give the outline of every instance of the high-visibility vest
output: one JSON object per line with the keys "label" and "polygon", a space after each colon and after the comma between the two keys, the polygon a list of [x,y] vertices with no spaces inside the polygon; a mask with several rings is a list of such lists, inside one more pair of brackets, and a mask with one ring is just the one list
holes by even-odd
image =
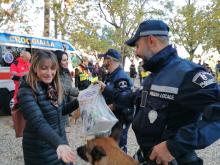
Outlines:
{"label": "high-visibility vest", "polygon": [[220,72],[218,72],[217,75],[217,82],[219,82],[220,84]]}
{"label": "high-visibility vest", "polygon": [[148,76],[149,74],[149,72],[145,71],[141,71],[141,77],[144,78]]}
{"label": "high-visibility vest", "polygon": [[82,81],[89,80],[89,75],[90,77],[89,72],[89,71],[82,66],[80,64],[78,68],[79,70],[79,80]]}
{"label": "high-visibility vest", "polygon": [[80,81],[84,81],[89,79],[89,77],[88,73],[82,72],[79,74],[80,80]]}

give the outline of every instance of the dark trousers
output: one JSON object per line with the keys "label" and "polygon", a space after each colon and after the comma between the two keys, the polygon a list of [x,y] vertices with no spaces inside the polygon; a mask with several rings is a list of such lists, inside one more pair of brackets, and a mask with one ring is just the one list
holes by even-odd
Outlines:
{"label": "dark trousers", "polygon": [[128,124],[123,124],[123,128],[120,139],[119,146],[126,154],[127,152],[127,141],[129,126],[130,128],[131,123],[126,123]]}

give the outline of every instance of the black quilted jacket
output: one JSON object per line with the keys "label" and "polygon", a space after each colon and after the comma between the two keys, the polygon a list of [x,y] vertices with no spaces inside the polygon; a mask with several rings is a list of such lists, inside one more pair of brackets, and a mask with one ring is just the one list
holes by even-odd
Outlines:
{"label": "black quilted jacket", "polygon": [[46,85],[42,83],[38,83],[38,87],[34,94],[32,90],[24,80],[19,87],[18,96],[17,96],[20,109],[23,113],[24,117],[27,121],[26,127],[24,131],[23,139],[22,146],[23,144],[23,149],[25,165],[61,165],[66,164],[59,160],[58,160],[56,152],[58,145],[63,144],[68,144],[67,140],[64,125],[64,120],[63,115],[70,113],[75,110],[78,106],[78,101],[76,100],[64,105],[60,105],[59,108],[53,106],[46,96]]}

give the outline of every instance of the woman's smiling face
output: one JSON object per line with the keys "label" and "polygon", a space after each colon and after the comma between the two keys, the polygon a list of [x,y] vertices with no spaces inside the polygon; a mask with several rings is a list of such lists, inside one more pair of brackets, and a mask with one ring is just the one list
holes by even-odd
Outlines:
{"label": "woman's smiling face", "polygon": [[39,79],[40,80],[46,84],[50,84],[53,80],[56,74],[57,70],[56,66],[51,63],[53,62],[49,59],[44,59],[40,65],[36,72],[37,72],[37,76]]}

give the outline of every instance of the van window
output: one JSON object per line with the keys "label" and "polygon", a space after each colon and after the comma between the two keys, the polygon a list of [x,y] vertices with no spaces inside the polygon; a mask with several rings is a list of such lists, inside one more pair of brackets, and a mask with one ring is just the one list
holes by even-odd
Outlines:
{"label": "van window", "polygon": [[[8,46],[0,46],[0,65],[3,66],[10,66],[10,65],[19,55],[22,50],[25,50],[25,48],[14,47]],[[11,61],[11,59],[10,55],[14,56],[13,57],[13,61]]]}

